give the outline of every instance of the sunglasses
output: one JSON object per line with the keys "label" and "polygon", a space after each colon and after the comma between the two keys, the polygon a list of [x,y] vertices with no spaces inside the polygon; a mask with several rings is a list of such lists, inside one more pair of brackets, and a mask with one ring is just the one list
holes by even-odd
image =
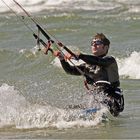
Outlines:
{"label": "sunglasses", "polygon": [[94,43],[96,45],[100,45],[104,44],[103,41],[99,40],[95,41],[91,41],[91,45],[92,47]]}

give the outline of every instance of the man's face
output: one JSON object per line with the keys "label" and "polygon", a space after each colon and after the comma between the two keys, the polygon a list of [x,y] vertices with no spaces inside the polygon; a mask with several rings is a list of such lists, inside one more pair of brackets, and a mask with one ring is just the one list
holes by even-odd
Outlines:
{"label": "man's face", "polygon": [[107,47],[104,45],[102,40],[98,39],[93,39],[91,43],[91,47],[93,55],[98,56],[100,56],[106,54],[107,50]]}

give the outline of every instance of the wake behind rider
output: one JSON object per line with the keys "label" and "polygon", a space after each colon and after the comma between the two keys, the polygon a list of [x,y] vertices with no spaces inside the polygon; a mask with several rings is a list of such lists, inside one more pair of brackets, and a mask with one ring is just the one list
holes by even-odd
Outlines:
{"label": "wake behind rider", "polygon": [[[86,78],[87,83],[91,85],[95,84],[93,83],[99,83],[96,85],[100,85],[104,86],[105,89],[107,89],[108,95],[114,98],[115,98],[116,101],[118,105],[118,112],[119,112],[123,111],[124,107],[124,100],[123,96],[119,87],[120,85],[118,70],[117,62],[116,62],[115,58],[111,56],[107,56],[108,50],[109,50],[110,42],[103,33],[97,33],[93,38],[91,42],[91,46],[92,54],[94,55],[81,54],[83,53],[77,54],[77,57],[85,62],[86,63],[76,66],[82,71],[83,71]],[[79,71],[75,66],[71,66],[64,58],[64,57],[60,52],[59,57],[60,61],[63,68],[67,73],[74,75],[81,75],[81,73]],[[105,87],[108,85],[103,83],[110,83],[109,88],[109,89]]]}

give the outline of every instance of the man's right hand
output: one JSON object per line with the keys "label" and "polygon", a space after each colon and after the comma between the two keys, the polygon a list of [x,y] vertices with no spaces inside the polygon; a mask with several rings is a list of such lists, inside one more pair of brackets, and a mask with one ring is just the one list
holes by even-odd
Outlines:
{"label": "man's right hand", "polygon": [[58,49],[57,51],[53,51],[53,55],[56,57],[58,57],[61,53]]}
{"label": "man's right hand", "polygon": [[64,60],[64,55],[58,50],[54,51],[53,50],[53,54],[56,58],[57,56],[60,60]]}

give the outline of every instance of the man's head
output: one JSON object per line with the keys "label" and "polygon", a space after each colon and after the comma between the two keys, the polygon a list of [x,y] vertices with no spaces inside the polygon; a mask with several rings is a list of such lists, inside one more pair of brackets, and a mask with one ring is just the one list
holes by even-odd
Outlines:
{"label": "man's head", "polygon": [[108,53],[108,49],[109,49],[110,42],[103,33],[97,33],[93,38],[91,44],[92,49],[92,53],[96,56],[100,56],[105,55]]}

